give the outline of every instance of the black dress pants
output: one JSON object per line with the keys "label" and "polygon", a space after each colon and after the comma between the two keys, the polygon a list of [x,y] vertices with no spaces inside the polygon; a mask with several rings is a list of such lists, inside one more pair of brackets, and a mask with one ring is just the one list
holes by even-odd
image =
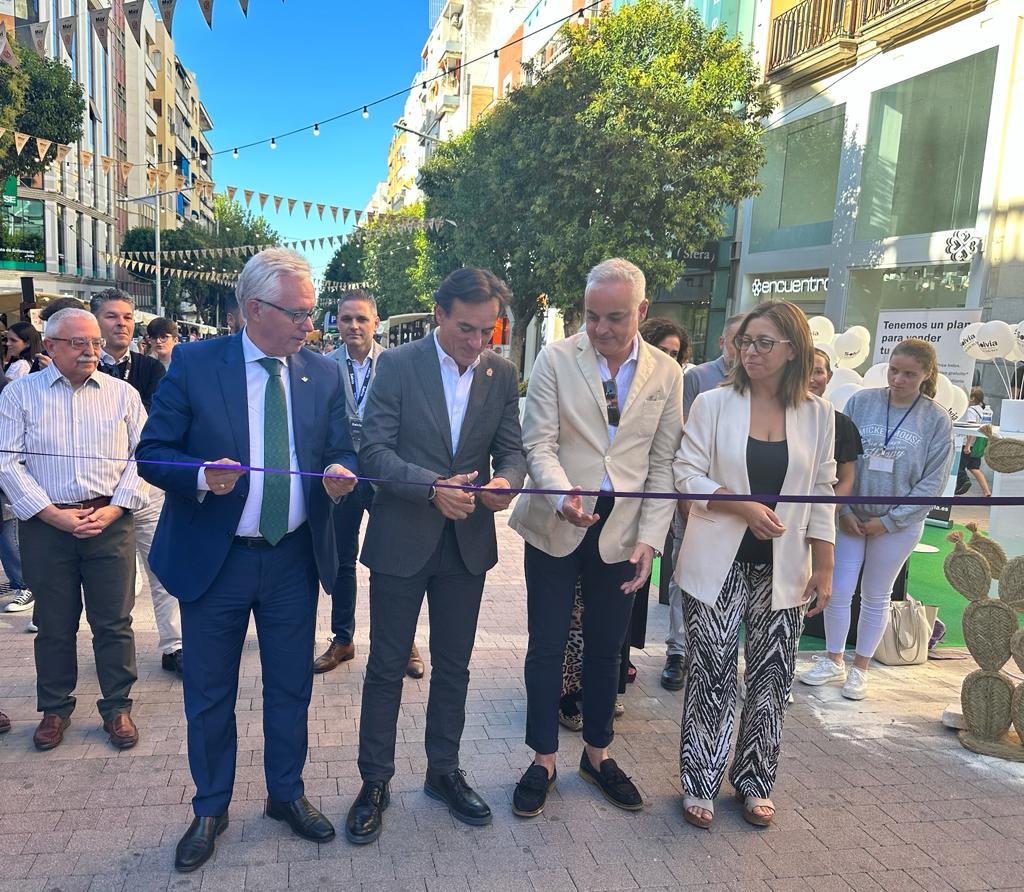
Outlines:
{"label": "black dress pants", "polygon": [[599,537],[615,501],[610,497],[601,497],[594,511],[602,518],[588,530],[579,546],[566,557],[554,557],[527,543],[525,550],[525,572],[527,588],[529,641],[525,665],[525,680],[528,698],[526,744],[537,753],[550,754],[558,750],[558,711],[562,688],[563,658],[569,631],[577,577],[581,578],[583,654],[582,684],[583,692],[583,738],[586,743],[599,748],[608,746],[613,737],[613,716],[622,646],[630,624],[634,595],[622,593],[621,586],[634,577],[635,569],[628,561],[606,564],[599,554]]}
{"label": "black dress pants", "polygon": [[423,599],[426,592],[430,623],[430,682],[426,716],[425,743],[429,771],[446,775],[459,768],[459,747],[465,722],[465,706],[470,674],[469,668],[486,574],[472,575],[463,564],[452,520],[447,522],[434,554],[420,572],[410,577],[400,577],[372,571],[370,577],[370,648],[361,704],[358,766],[363,781],[388,781],[395,773],[395,746],[403,683]]}

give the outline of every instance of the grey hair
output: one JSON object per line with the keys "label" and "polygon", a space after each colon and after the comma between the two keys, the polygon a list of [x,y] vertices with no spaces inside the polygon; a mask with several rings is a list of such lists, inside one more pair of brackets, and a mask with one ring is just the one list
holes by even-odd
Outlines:
{"label": "grey hair", "polygon": [[90,312],[84,309],[69,308],[59,311],[49,318],[46,322],[44,332],[44,336],[49,338],[58,337],[63,329],[66,322],[77,318],[87,319],[95,323],[96,321],[95,316]]}
{"label": "grey hair", "polygon": [[135,305],[133,297],[121,289],[115,288],[110,288],[94,293],[90,298],[90,308],[93,314],[99,313],[105,303],[114,301],[128,303],[134,311]]}
{"label": "grey hair", "polygon": [[586,281],[585,293],[589,293],[591,289],[600,285],[616,282],[623,282],[631,285],[634,293],[637,297],[637,304],[644,300],[646,295],[646,279],[642,270],[634,264],[622,258],[612,258],[603,261],[592,268],[588,274]]}
{"label": "grey hair", "polygon": [[357,289],[346,293],[338,300],[338,306],[339,312],[342,305],[350,301],[360,301],[367,302],[372,308],[375,315],[378,313],[377,303],[375,297],[368,291],[361,289]]}
{"label": "grey hair", "polygon": [[240,275],[235,288],[235,294],[239,309],[244,319],[247,314],[246,302],[255,299],[277,299],[280,288],[280,278],[284,275],[292,275],[311,280],[311,270],[308,262],[302,255],[289,249],[275,247],[266,249],[252,256],[246,263]]}

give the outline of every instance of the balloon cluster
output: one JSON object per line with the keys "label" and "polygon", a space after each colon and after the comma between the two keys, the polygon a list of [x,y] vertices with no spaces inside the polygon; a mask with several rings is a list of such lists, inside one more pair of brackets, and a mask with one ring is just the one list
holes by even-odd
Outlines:
{"label": "balloon cluster", "polygon": [[844,333],[836,334],[833,324],[826,316],[815,316],[808,320],[813,342],[817,348],[821,349],[829,355],[831,364],[834,369],[854,369],[864,363],[870,355],[871,347],[871,337],[868,329],[860,325],[851,326]]}
{"label": "balloon cluster", "polygon": [[[867,388],[882,388],[888,386],[888,362],[873,364],[862,377],[851,369],[836,369],[824,395],[832,402],[837,411],[842,412],[849,398],[859,390]],[[935,402],[944,408],[954,422],[966,412],[969,404],[968,395],[962,388],[958,387],[945,375],[940,373],[937,378]]]}
{"label": "balloon cluster", "polygon": [[1012,364],[1024,360],[1024,322],[1018,323],[1015,327],[1002,320],[991,320],[984,323],[977,322],[968,325],[961,331],[959,339],[960,346],[968,356],[978,360],[992,361],[995,369],[1006,388],[1008,397],[1011,390]]}

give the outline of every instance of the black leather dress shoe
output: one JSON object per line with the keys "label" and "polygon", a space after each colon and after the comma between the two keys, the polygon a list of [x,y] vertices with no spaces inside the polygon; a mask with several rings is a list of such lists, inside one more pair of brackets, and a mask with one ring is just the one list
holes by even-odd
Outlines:
{"label": "black leather dress shoe", "polygon": [[316,842],[325,842],[334,838],[335,830],[330,821],[303,796],[292,802],[280,802],[267,798],[265,814],[272,819],[286,822],[297,836]]}
{"label": "black leather dress shoe", "polygon": [[676,654],[672,654],[667,657],[665,665],[661,674],[660,682],[662,687],[671,691],[677,691],[682,689],[685,683],[685,678],[686,668],[684,655]]}
{"label": "black leather dress shoe", "polygon": [[443,775],[428,772],[424,786],[424,792],[432,798],[445,802],[448,806],[452,816],[464,823],[476,826],[490,825],[493,816],[489,807],[476,792],[466,783],[464,770],[459,769],[451,773]]}
{"label": "black leather dress shoe", "polygon": [[382,817],[390,802],[389,783],[382,781],[366,781],[349,810],[346,821],[345,835],[349,842],[359,845],[373,843],[379,836],[382,829]]}
{"label": "black leather dress shoe", "polygon": [[204,864],[214,853],[216,838],[229,826],[228,812],[216,817],[195,817],[189,828],[177,845],[175,856],[175,868],[178,872],[187,873],[194,871]]}
{"label": "black leather dress shoe", "polygon": [[179,649],[171,653],[162,655],[161,665],[163,670],[173,672],[179,675],[183,675],[183,649]]}

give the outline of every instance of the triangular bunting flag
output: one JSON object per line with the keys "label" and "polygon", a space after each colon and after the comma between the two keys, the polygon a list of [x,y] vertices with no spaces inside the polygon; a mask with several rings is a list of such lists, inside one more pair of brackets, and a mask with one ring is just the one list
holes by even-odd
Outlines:
{"label": "triangular bunting flag", "polygon": [[229,202],[233,202],[237,189],[233,186],[227,186],[225,191]]}
{"label": "triangular bunting flag", "polygon": [[14,132],[14,139],[17,156],[20,155],[30,137],[28,135],[17,132]]}
{"label": "triangular bunting flag", "polygon": [[20,67],[20,61],[10,42],[6,31],[6,27],[0,21],[0,62],[16,69]]}
{"label": "triangular bunting flag", "polygon": [[50,22],[40,22],[30,24],[30,29],[34,47],[38,55],[43,58],[47,58],[47,39],[50,29]]}
{"label": "triangular bunting flag", "polygon": [[72,51],[72,46],[77,30],[77,15],[64,16],[58,20],[58,29],[68,54],[71,55]]}
{"label": "triangular bunting flag", "polygon": [[298,200],[292,198],[288,198],[287,200],[288,208],[288,212],[290,216]]}
{"label": "triangular bunting flag", "polygon": [[93,152],[85,150],[81,150],[80,155],[82,164],[85,169],[91,168],[94,156]]}
{"label": "triangular bunting flag", "polygon": [[324,243],[325,239],[321,236],[318,240],[318,242],[319,248],[323,248]]}
{"label": "triangular bunting flag", "polygon": [[121,178],[123,182],[127,183],[133,166],[131,162],[123,161],[119,163]]}
{"label": "triangular bunting flag", "polygon": [[359,209],[353,211],[355,223],[358,227],[362,213]]}
{"label": "triangular bunting flag", "polygon": [[239,0],[240,6],[244,16],[248,16],[247,15],[248,4],[249,0]]}
{"label": "triangular bunting flag", "polygon": [[144,5],[150,0],[126,0],[123,4],[125,19],[137,42],[140,46],[142,45],[141,34],[141,29]]}
{"label": "triangular bunting flag", "polygon": [[301,242],[301,246],[304,251],[306,248],[307,241],[306,240],[302,240]]}
{"label": "triangular bunting flag", "polygon": [[343,220],[343,224],[346,223],[350,212],[350,208],[344,208],[343,206],[342,210]]}
{"label": "triangular bunting flag", "polygon": [[149,190],[153,191],[157,183],[159,175],[159,171],[154,168],[147,168],[147,185]]}
{"label": "triangular bunting flag", "polygon": [[176,4],[176,0],[158,0],[158,4],[164,26],[169,36],[172,32],[172,22],[174,10]]}
{"label": "triangular bunting flag", "polygon": [[89,14],[92,24],[95,29],[98,38],[103,47],[107,48],[108,22],[111,10],[108,8],[90,10]]}
{"label": "triangular bunting flag", "polygon": [[334,243],[334,236],[328,236],[327,239],[329,246],[333,247]]}
{"label": "triangular bunting flag", "polygon": [[108,175],[113,164],[114,159],[108,156],[101,156],[101,168],[104,176]]}
{"label": "triangular bunting flag", "polygon": [[324,219],[323,218],[323,213],[325,209],[326,205],[318,203],[317,207],[320,220]]}
{"label": "triangular bunting flag", "polygon": [[243,192],[244,194],[246,207],[249,207],[252,198],[254,194],[254,191],[249,189],[244,189]]}
{"label": "triangular bunting flag", "polygon": [[273,201],[275,206],[275,210],[279,213],[280,207],[283,200],[281,196],[273,195]]}
{"label": "triangular bunting flag", "polygon": [[177,191],[182,191],[184,188],[186,180],[185,176],[179,173],[176,177],[176,187]]}
{"label": "triangular bunting flag", "polygon": [[336,223],[337,220],[337,215],[339,208],[336,206],[330,206],[331,213],[333,218]]}
{"label": "triangular bunting flag", "polygon": [[212,29],[212,21],[214,0],[199,0],[199,4],[208,25],[208,27]]}
{"label": "triangular bunting flag", "polygon": [[309,213],[313,203],[309,201],[303,201],[303,205],[306,218],[308,219]]}
{"label": "triangular bunting flag", "polygon": [[261,210],[263,210],[265,206],[266,202],[269,197],[268,193],[259,193],[259,202]]}
{"label": "triangular bunting flag", "polygon": [[35,137],[38,161],[43,162],[52,144],[52,141]]}

